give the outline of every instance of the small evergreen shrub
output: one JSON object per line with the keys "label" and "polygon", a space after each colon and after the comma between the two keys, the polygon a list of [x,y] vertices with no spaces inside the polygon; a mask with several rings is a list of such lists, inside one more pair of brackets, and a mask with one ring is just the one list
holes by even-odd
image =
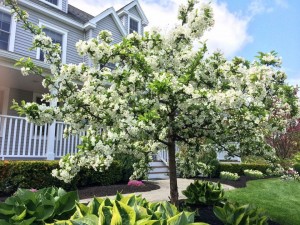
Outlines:
{"label": "small evergreen shrub", "polygon": [[297,163],[293,165],[294,170],[298,172],[299,174],[300,172],[300,163]]}
{"label": "small evergreen shrub", "polygon": [[249,170],[249,169],[253,170],[257,170],[263,172],[261,173],[266,174],[266,170],[271,167],[269,164],[264,164],[246,163],[220,163],[219,169],[218,173],[220,174],[221,171],[227,171],[232,173],[236,173],[241,176],[244,175],[244,170]]}
{"label": "small evergreen shrub", "polygon": [[224,180],[230,180],[235,181],[239,179],[240,177],[237,173],[233,173],[226,171],[222,171],[220,174],[220,178]]}

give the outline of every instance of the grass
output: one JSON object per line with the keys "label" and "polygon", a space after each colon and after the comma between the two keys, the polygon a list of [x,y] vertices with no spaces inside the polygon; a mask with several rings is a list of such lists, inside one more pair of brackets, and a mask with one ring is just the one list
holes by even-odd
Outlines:
{"label": "grass", "polygon": [[240,203],[245,204],[251,203],[266,210],[266,212],[270,218],[272,220],[282,225],[296,225],[300,224],[300,182],[292,181],[283,181],[279,179],[264,179],[262,180],[255,180],[247,182],[247,187],[245,188],[238,189],[227,191],[225,196],[229,199]]}

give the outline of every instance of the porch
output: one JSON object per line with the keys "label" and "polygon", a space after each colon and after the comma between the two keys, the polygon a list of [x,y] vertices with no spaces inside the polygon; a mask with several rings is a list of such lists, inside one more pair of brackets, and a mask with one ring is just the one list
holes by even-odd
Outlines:
{"label": "porch", "polygon": [[[67,154],[73,154],[77,152],[77,147],[81,142],[80,136],[85,134],[71,135],[67,138],[63,138],[63,133],[64,129],[68,128],[68,125],[62,122],[55,122],[51,125],[47,124],[43,126],[39,126],[27,122],[25,118],[5,115],[0,115],[0,159],[4,160],[7,159],[18,159],[22,160],[35,159],[40,159],[49,160],[58,159]],[[52,128],[54,132],[50,132]]]}

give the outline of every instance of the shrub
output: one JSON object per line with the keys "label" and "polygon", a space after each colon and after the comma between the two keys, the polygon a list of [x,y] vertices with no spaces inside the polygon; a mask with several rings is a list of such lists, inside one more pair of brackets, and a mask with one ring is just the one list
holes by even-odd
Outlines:
{"label": "shrub", "polygon": [[252,178],[259,179],[264,178],[264,174],[261,172],[257,170],[244,170],[244,174],[249,177]]}
{"label": "shrub", "polygon": [[296,170],[299,174],[300,172],[300,163],[297,163],[293,165],[294,170]]}
{"label": "shrub", "polygon": [[264,211],[252,205],[239,205],[238,203],[234,203],[226,202],[223,207],[215,206],[213,210],[216,217],[220,220],[226,225],[267,225],[268,223],[267,224],[268,217],[266,216]]}
{"label": "shrub", "polygon": [[269,176],[276,176],[278,177],[283,175],[284,173],[284,168],[279,164],[273,164],[271,167],[266,170],[266,174]]}
{"label": "shrub", "polygon": [[67,190],[74,190],[78,187],[96,185],[109,185],[121,182],[123,181],[124,177],[122,177],[124,173],[120,161],[114,161],[107,171],[101,172],[95,171],[92,169],[83,169],[74,179],[71,184],[67,184],[59,180],[51,175],[52,170],[58,168],[58,161],[0,161],[0,193],[6,195],[10,194],[14,192],[19,188],[24,188],[28,189],[33,188],[40,189],[53,186],[57,187],[61,187]]}
{"label": "shrub", "polygon": [[240,177],[237,173],[233,173],[226,171],[222,171],[220,175],[220,178],[226,180],[231,180],[235,181],[239,179]]}
{"label": "shrub", "polygon": [[194,223],[194,212],[179,212],[175,206],[167,202],[150,203],[145,199],[140,196],[133,195],[123,196],[119,192],[114,200],[107,198],[106,199],[100,198],[94,198],[87,206],[78,202],[76,208],[77,209],[73,216],[68,220],[55,222],[55,224],[86,224],[93,225],[116,224],[175,224],[188,225],[186,224],[208,225],[203,223]]}
{"label": "shrub", "polygon": [[265,174],[267,169],[271,167],[270,166],[269,164],[264,164],[246,163],[221,163],[219,169],[220,173],[222,171],[227,171],[232,173],[236,173],[241,176],[242,175],[244,175],[244,170],[248,170],[248,169],[261,171],[261,172]]}
{"label": "shrub", "polygon": [[188,186],[186,190],[182,191],[182,192],[187,198],[186,202],[190,204],[192,204],[199,205],[197,204],[206,205],[213,205],[218,203],[223,200],[224,200],[224,190],[221,184],[208,181],[204,181],[196,180]]}
{"label": "shrub", "polygon": [[300,181],[300,178],[299,173],[292,168],[289,168],[289,169],[285,171],[283,176],[281,176],[281,179],[287,181]]}
{"label": "shrub", "polygon": [[7,198],[5,202],[0,204],[0,224],[18,224],[22,225],[29,224],[38,224],[53,223],[55,219],[66,219],[70,217],[75,211],[75,202],[79,200],[77,192],[66,192],[60,188],[46,188],[40,190],[32,189],[34,190],[20,189],[11,197]]}

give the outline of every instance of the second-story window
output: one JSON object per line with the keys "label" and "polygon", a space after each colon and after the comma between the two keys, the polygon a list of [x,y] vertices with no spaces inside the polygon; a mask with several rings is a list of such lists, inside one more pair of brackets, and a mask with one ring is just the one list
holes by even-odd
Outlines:
{"label": "second-story window", "polygon": [[46,1],[51,3],[55,5],[58,5],[58,0],[46,0]]}
{"label": "second-story window", "polygon": [[9,42],[10,30],[11,18],[10,14],[4,13],[5,12],[0,12],[0,49],[7,50],[8,50]]}
{"label": "second-story window", "polygon": [[[50,30],[46,28],[42,30],[46,33],[47,36],[51,37],[53,43],[59,43],[62,48],[63,44],[63,34],[58,33],[54,31]],[[43,61],[44,61],[44,54],[41,50],[40,52],[40,60]]]}
{"label": "second-story window", "polygon": [[136,32],[139,33],[139,23],[138,21],[131,18],[130,17],[129,32],[130,33]]}

